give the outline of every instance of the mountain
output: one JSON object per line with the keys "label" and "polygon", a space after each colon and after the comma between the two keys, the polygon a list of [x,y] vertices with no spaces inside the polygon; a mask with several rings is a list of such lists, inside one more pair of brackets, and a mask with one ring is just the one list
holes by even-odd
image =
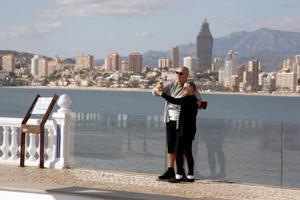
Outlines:
{"label": "mountain", "polygon": [[[282,65],[282,60],[289,57],[293,57],[295,55],[300,54],[300,33],[294,32],[265,29],[267,28],[262,28],[252,32],[243,31],[230,34],[224,37],[214,39],[213,57],[218,57],[225,58],[228,51],[232,49],[239,52],[241,64],[246,64],[249,60],[254,59],[260,59],[264,71],[278,70]],[[180,53],[181,57],[186,56],[196,56],[196,47],[195,43],[188,43],[190,44],[179,45]],[[169,50],[168,52],[157,51],[150,51],[145,53],[145,56],[151,56],[152,60],[158,59],[170,54]],[[149,63],[149,65],[155,66],[157,63]]]}

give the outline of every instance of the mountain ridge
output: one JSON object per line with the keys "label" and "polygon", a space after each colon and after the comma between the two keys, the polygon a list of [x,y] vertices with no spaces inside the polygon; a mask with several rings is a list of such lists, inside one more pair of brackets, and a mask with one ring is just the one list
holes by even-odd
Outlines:
{"label": "mountain ridge", "polygon": [[[220,57],[224,59],[228,51],[232,49],[239,52],[241,64],[246,64],[248,60],[255,59],[260,59],[262,64],[263,70],[268,71],[277,70],[281,67],[283,59],[294,56],[295,55],[300,54],[300,33],[296,32],[277,30],[273,30],[265,28],[261,28],[254,31],[244,31],[236,32],[229,34],[229,35],[214,39],[213,53],[213,57]],[[186,44],[179,45],[180,57],[187,56],[196,56],[196,43],[190,43]],[[170,54],[169,51],[161,51],[162,55]],[[160,53],[155,52],[156,56]],[[148,52],[145,53],[149,56]],[[156,57],[157,59],[160,57]]]}

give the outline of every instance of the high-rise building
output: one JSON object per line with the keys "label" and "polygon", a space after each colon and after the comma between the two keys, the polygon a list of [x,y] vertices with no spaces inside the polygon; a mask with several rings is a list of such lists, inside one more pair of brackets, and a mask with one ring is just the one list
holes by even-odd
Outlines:
{"label": "high-rise building", "polygon": [[107,55],[106,58],[106,70],[111,71],[116,71],[120,70],[120,57],[118,53],[111,53]]}
{"label": "high-rise building", "polygon": [[245,68],[244,70],[244,65],[239,65],[238,70],[238,74],[237,72],[238,76],[238,79],[239,83],[243,82],[243,78],[244,72]]}
{"label": "high-rise building", "polygon": [[249,85],[251,86],[252,90],[255,90],[258,86],[258,80],[260,65],[260,61],[258,60],[252,60],[248,62],[248,72],[250,72],[250,81]]}
{"label": "high-rise building", "polygon": [[179,47],[177,46],[172,48],[171,57],[172,68],[176,68],[179,67]]}
{"label": "high-rise building", "polygon": [[141,54],[138,52],[134,52],[130,54],[129,55],[129,70],[135,72],[141,72],[142,70],[142,54]]}
{"label": "high-rise building", "polygon": [[39,76],[39,55],[34,55],[34,56],[31,60],[31,70],[30,70],[33,77],[35,77],[35,78]]}
{"label": "high-rise building", "polygon": [[183,65],[189,69],[191,75],[195,74],[198,70],[198,58],[194,57],[193,57],[187,56],[189,57],[184,57]]}
{"label": "high-rise building", "polygon": [[230,50],[227,55],[225,60],[224,71],[224,86],[227,87],[228,87],[229,83],[229,78],[233,75],[237,75],[238,71],[239,61],[239,56],[238,52],[234,52],[233,50]]}
{"label": "high-rise building", "polygon": [[209,24],[207,20],[208,19],[205,19],[202,24],[201,30],[197,37],[197,56],[199,64],[199,71],[203,71],[211,69],[212,62],[212,58],[213,38],[211,32],[210,34]]}
{"label": "high-rise building", "polygon": [[94,60],[94,56],[90,55],[81,55],[77,57],[76,58],[76,68],[79,69],[93,69],[94,65],[93,67]]}
{"label": "high-rise building", "polygon": [[38,76],[41,77],[48,76],[48,63],[47,59],[43,58],[40,58],[38,61],[39,69]]}
{"label": "high-rise building", "polygon": [[2,69],[7,72],[15,72],[15,60],[14,55],[10,54],[6,54],[8,55],[4,55],[2,58]]}

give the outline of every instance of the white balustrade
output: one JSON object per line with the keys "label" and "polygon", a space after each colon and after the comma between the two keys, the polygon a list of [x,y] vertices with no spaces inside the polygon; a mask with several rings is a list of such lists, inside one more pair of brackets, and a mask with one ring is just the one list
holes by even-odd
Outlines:
{"label": "white balustrade", "polygon": [[17,156],[18,151],[17,136],[17,127],[12,127],[11,130],[12,128],[11,137],[11,144],[10,149],[11,155],[10,159],[13,161],[19,160],[18,159],[18,154]]}
{"label": "white balustrade", "polygon": [[9,154],[8,156],[9,150],[9,127],[3,127],[3,143],[1,147],[2,153],[3,153],[1,159],[4,159],[5,160],[9,158]]}
{"label": "white balustrade", "polygon": [[[61,95],[58,101],[60,108],[57,112],[53,112],[52,119],[47,120],[45,127],[45,138],[47,142],[45,142],[45,168],[51,168],[61,169],[63,168],[70,167],[70,156],[72,156],[74,127],[76,119],[76,115],[70,110],[71,100],[67,95]],[[2,138],[0,149],[0,164],[4,165],[6,164],[19,166],[20,161],[19,155],[20,153],[20,135],[22,118],[12,118],[0,117],[0,139]],[[26,134],[25,145],[25,166],[39,166],[39,148],[41,148],[39,142],[39,134]],[[37,119],[29,119],[28,124],[38,124],[39,120]],[[57,141],[61,141],[58,145]]]}

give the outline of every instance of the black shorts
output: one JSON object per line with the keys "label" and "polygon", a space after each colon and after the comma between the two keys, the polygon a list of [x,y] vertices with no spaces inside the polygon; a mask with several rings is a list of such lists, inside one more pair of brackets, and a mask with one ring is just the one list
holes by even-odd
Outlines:
{"label": "black shorts", "polygon": [[168,153],[175,153],[176,142],[177,138],[176,125],[176,121],[170,121],[166,123],[166,137],[167,147]]}

